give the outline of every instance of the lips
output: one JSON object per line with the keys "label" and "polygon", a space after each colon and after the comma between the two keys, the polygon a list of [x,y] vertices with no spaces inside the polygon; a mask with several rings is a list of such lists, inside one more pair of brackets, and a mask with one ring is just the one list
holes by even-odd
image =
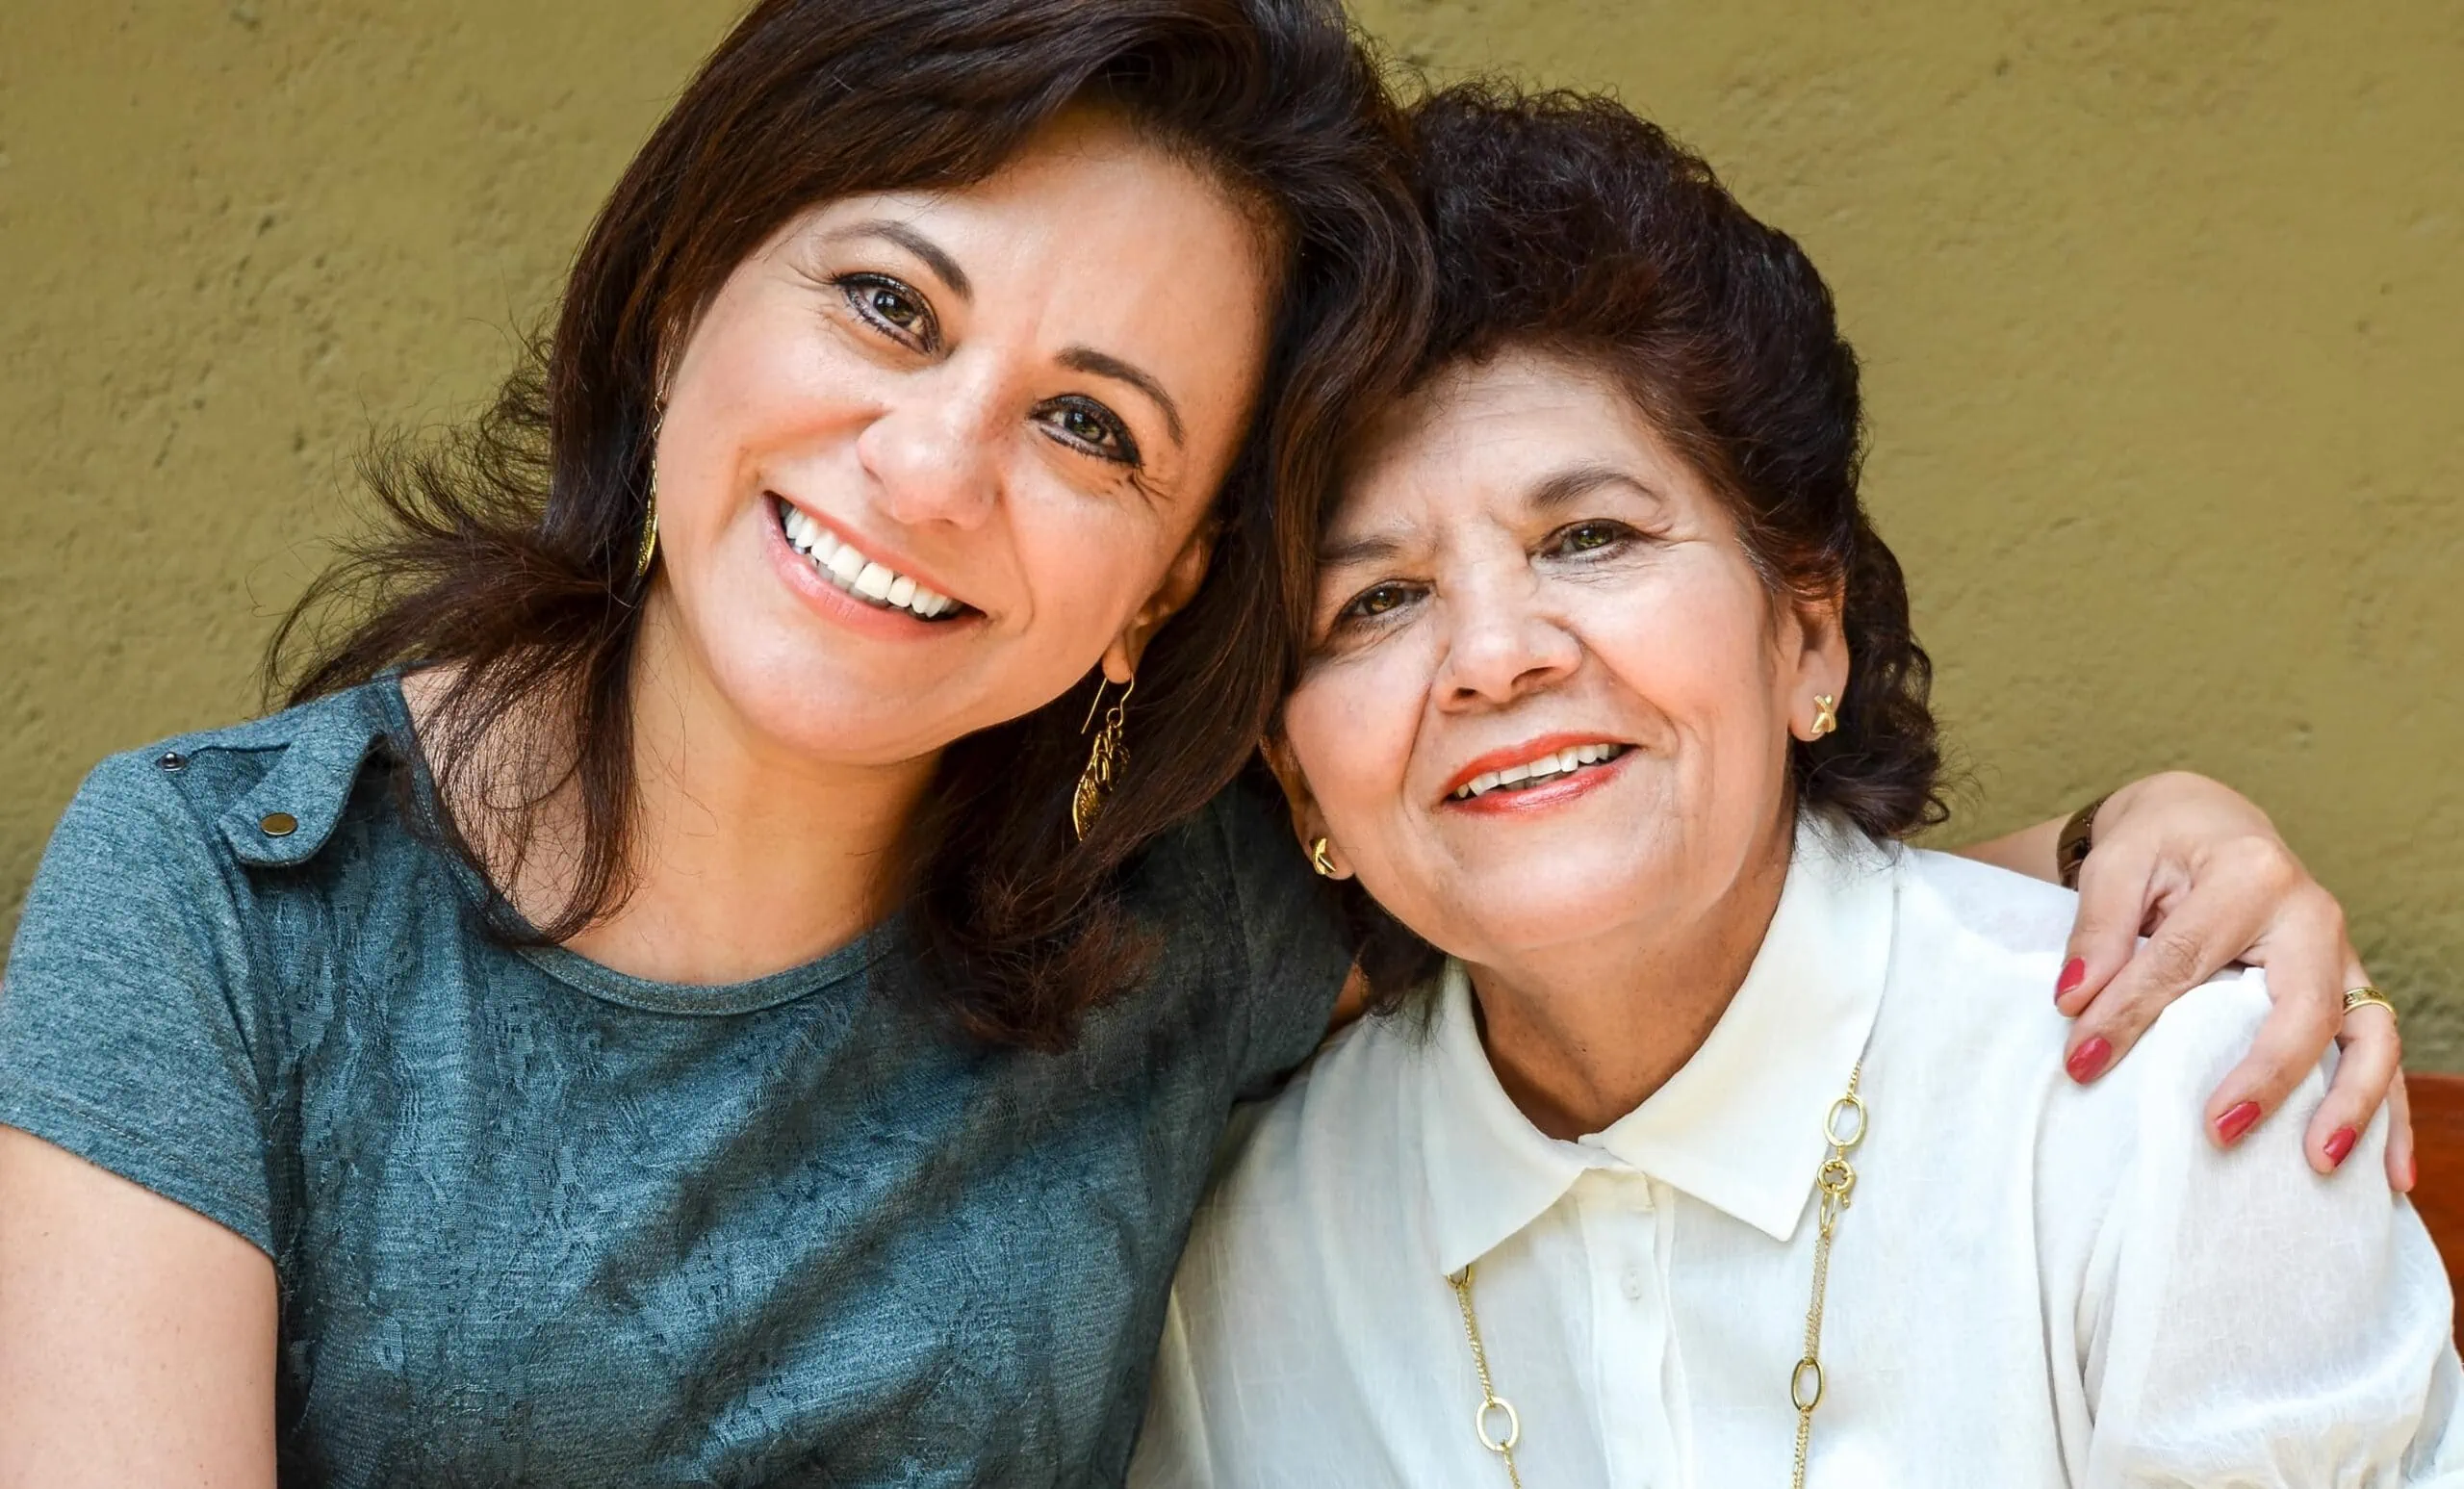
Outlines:
{"label": "lips", "polygon": [[788,546],[811,564],[818,577],[854,598],[878,608],[898,610],[924,621],[942,621],[970,608],[911,577],[863,554],[791,502],[774,497],[778,519]]}
{"label": "lips", "polygon": [[1457,772],[1444,794],[1447,801],[1471,802],[1498,791],[1519,791],[1544,784],[1611,762],[1632,748],[1625,743],[1593,736],[1553,735],[1490,753],[1469,762]]}

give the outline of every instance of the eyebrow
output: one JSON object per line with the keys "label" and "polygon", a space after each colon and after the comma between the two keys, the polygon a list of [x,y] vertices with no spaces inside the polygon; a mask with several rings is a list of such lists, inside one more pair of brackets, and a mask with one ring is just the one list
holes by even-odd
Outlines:
{"label": "eyebrow", "polygon": [[1140,391],[1155,403],[1163,416],[1168,432],[1175,445],[1186,446],[1183,419],[1176,403],[1158,380],[1138,367],[1096,349],[1082,346],[1072,346],[1063,350],[1056,359],[1064,366],[1073,370],[1116,380]]}
{"label": "eyebrow", "polygon": [[921,261],[962,299],[971,299],[972,288],[969,278],[954,259],[937,244],[908,224],[890,219],[876,219],[853,224],[831,237],[840,239],[866,236],[881,238],[904,249]]}
{"label": "eyebrow", "polygon": [[[1525,500],[1529,507],[1546,515],[1579,501],[1584,495],[1607,485],[1625,485],[1656,501],[1660,494],[1632,475],[1610,464],[1587,463],[1550,475],[1527,491]],[[1327,570],[1386,562],[1404,550],[1404,540],[1391,533],[1372,533],[1322,545],[1316,552],[1316,564]]]}
{"label": "eyebrow", "polygon": [[1654,501],[1658,501],[1660,494],[1630,473],[1611,465],[1587,462],[1552,475],[1531,488],[1526,498],[1527,504],[1540,513],[1552,513],[1606,485],[1624,485]]}
{"label": "eyebrow", "polygon": [[1388,534],[1372,533],[1321,546],[1316,554],[1317,565],[1325,569],[1338,569],[1384,562],[1401,552],[1403,545],[1399,538]]}

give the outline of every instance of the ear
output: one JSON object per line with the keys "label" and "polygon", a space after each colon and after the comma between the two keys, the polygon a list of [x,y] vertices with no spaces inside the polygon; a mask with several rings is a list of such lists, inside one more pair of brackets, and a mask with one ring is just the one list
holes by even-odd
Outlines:
{"label": "ear", "polygon": [[[1286,797],[1296,834],[1305,859],[1315,841],[1329,834],[1311,790],[1287,743],[1277,733],[1261,740],[1260,750]],[[1329,840],[1326,854],[1338,879],[1351,878],[1351,871],[1340,850]]]}
{"label": "ear", "polygon": [[1835,707],[1845,696],[1852,663],[1843,627],[1844,595],[1835,591],[1812,600],[1799,600],[1790,605],[1791,624],[1784,627],[1783,643],[1791,679],[1788,709],[1790,733],[1797,739],[1810,741],[1813,736],[1811,726],[1817,711],[1816,697],[1830,697]]}
{"label": "ear", "polygon": [[1212,523],[1201,524],[1171,561],[1158,586],[1102,655],[1101,663],[1106,677],[1115,683],[1125,684],[1134,677],[1146,648],[1162,626],[1194,597],[1206,573],[1216,530]]}

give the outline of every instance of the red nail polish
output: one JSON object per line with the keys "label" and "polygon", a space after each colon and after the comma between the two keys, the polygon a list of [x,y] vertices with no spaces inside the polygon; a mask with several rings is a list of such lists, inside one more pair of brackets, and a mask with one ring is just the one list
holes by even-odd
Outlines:
{"label": "red nail polish", "polygon": [[2055,996],[2057,1000],[2072,991],[2084,982],[2086,971],[2084,960],[2073,957],[2066,963],[2058,979]]}
{"label": "red nail polish", "polygon": [[2215,1126],[2218,1135],[2222,1142],[2229,1144],[2239,1140],[2263,1115],[2257,1102],[2245,1100],[2233,1106],[2216,1119]]}
{"label": "red nail polish", "polygon": [[2093,1080],[2105,1067],[2111,1056],[2111,1044],[2103,1037],[2095,1037],[2082,1043],[2068,1058],[2066,1067],[2074,1083],[2085,1084]]}
{"label": "red nail polish", "polygon": [[2333,1132],[2323,1145],[2323,1149],[2332,1166],[2340,1167],[2357,1142],[2357,1134],[2350,1127],[2342,1127]]}

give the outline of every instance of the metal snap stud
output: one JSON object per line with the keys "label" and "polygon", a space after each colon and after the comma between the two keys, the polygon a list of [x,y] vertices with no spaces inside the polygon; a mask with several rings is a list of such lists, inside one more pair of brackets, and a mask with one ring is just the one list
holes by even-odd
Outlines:
{"label": "metal snap stud", "polygon": [[159,757],[157,762],[159,768],[166,772],[177,772],[185,769],[188,763],[187,756],[175,751],[169,751]]}
{"label": "metal snap stud", "polygon": [[298,825],[295,817],[286,812],[277,811],[264,815],[259,822],[260,831],[270,837],[284,837],[294,833]]}

